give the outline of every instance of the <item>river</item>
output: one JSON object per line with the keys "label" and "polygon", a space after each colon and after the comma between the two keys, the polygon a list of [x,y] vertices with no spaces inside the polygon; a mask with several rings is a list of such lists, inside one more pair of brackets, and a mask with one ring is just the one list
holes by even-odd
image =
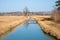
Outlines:
{"label": "river", "polygon": [[20,25],[14,29],[14,30],[10,32],[6,35],[4,37],[0,38],[0,40],[55,40],[55,39],[43,33],[43,32],[38,24],[34,22],[35,23],[32,23],[28,22],[31,24],[29,24],[25,22],[26,23],[24,23],[21,25]]}

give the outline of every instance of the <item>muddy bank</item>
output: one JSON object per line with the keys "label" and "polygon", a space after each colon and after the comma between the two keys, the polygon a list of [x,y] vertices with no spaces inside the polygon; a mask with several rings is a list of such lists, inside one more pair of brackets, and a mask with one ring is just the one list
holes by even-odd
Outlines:
{"label": "muddy bank", "polygon": [[[1,19],[0,22],[1,20],[0,24],[1,22],[0,26],[1,24],[0,29],[0,36],[2,36],[6,33],[19,25],[21,25],[26,19],[26,17],[20,16],[13,16],[15,17],[12,16],[8,17],[10,16],[6,16],[5,18],[1,16],[0,19]],[[3,20],[3,21],[2,22],[2,20]]]}

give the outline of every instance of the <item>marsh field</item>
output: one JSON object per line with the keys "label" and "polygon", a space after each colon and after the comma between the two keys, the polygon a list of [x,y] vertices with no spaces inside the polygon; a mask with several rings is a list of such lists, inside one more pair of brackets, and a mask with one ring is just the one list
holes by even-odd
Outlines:
{"label": "marsh field", "polygon": [[[4,37],[3,36],[10,34],[8,32],[22,24],[27,20],[28,20],[28,17],[34,18],[38,23],[37,24],[41,27],[42,31],[51,36],[53,36],[53,38],[60,39],[60,23],[57,23],[52,20],[49,19],[49,20],[46,18],[51,18],[51,16],[43,16],[39,15],[41,16],[37,15],[32,15],[34,16],[0,16],[0,37]],[[32,27],[33,27],[33,26],[32,25]],[[7,34],[7,33],[8,33],[9,34]]]}

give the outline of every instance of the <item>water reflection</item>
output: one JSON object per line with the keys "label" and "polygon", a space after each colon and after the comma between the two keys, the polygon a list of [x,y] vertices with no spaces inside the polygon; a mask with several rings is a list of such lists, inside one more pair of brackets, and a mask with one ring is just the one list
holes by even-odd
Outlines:
{"label": "water reflection", "polygon": [[29,16],[28,20],[26,20],[24,24],[25,24],[26,29],[28,29],[29,24],[37,24],[36,20],[30,17]]}
{"label": "water reflection", "polygon": [[29,25],[27,22],[27,21],[24,23],[26,28],[27,30]]}

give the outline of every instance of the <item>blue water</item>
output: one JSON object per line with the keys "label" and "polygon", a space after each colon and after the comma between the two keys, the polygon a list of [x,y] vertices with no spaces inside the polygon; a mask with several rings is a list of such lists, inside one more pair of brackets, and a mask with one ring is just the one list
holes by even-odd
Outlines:
{"label": "blue water", "polygon": [[[17,28],[14,29],[13,31],[8,33],[7,35],[5,35],[4,37],[0,38],[0,40],[56,40],[49,36],[44,34],[40,27],[38,24],[28,24],[28,23],[36,23],[36,20],[35,19],[31,19],[31,18],[29,20],[21,25],[19,25]],[[27,22],[29,22],[27,23]]]}
{"label": "blue water", "polygon": [[[44,34],[38,24],[23,24],[21,25],[16,28],[11,32],[7,34],[7,35],[2,38],[0,38],[0,40],[55,40],[50,37]],[[27,25],[28,25],[28,26],[27,27]]]}

